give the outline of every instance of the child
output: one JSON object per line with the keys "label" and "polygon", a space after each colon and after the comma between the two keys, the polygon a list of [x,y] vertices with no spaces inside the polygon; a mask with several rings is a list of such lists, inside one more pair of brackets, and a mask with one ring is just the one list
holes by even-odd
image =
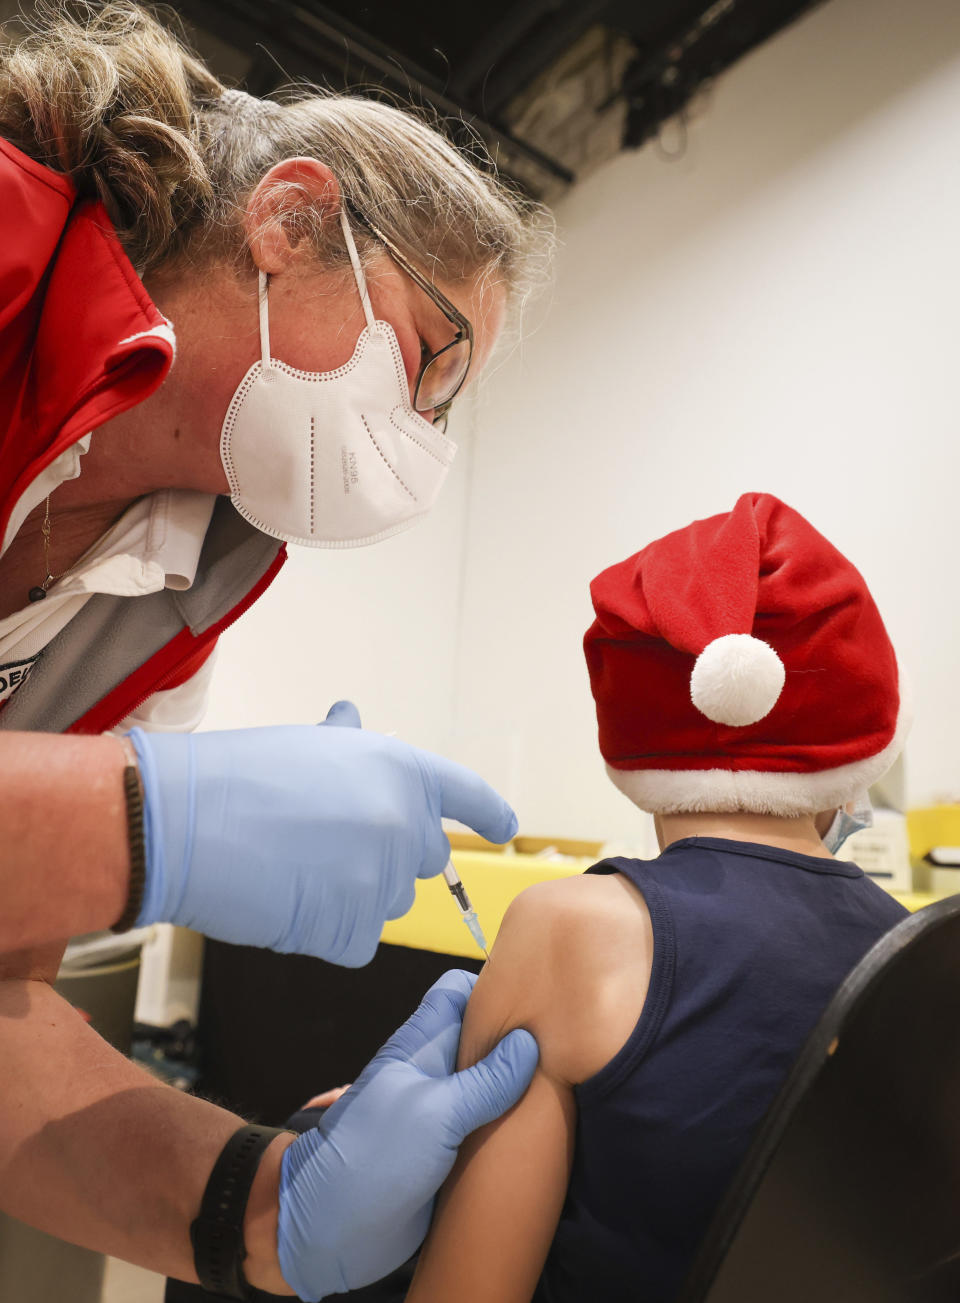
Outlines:
{"label": "child", "polygon": [[584,639],[603,755],[613,782],[641,808],[654,813],[662,854],[654,861],[610,860],[579,877],[533,887],[513,903],[469,1005],[460,1046],[460,1066],[478,1061],[507,1029],[524,1025],[538,1036],[540,1068],[528,1094],[508,1115],[469,1138],[443,1191],[407,1303],[628,1303],[672,1303],[718,1202],[808,1033],[848,971],[906,911],[856,867],[831,856],[854,822],[845,809],[894,762],[905,725],[896,658],[877,610],[859,573],[796,512],[769,495],[744,495],[731,513],[693,523],[600,575],[591,586],[597,619]]}

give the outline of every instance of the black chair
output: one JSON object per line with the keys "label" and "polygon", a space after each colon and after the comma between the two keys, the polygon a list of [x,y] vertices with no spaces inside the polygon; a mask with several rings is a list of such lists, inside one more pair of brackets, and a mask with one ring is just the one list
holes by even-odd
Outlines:
{"label": "black chair", "polygon": [[807,1043],[718,1210],[677,1303],[957,1303],[960,1298],[960,895],[933,905],[904,920],[874,946],[840,988]]}

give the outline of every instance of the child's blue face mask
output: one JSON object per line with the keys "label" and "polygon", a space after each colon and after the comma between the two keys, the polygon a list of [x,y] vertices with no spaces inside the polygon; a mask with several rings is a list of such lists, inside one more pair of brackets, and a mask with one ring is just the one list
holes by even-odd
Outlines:
{"label": "child's blue face mask", "polygon": [[868,794],[865,790],[851,803],[854,807],[850,812],[845,806],[838,810],[830,826],[822,839],[826,849],[833,854],[837,853],[851,835],[873,825],[873,812]]}

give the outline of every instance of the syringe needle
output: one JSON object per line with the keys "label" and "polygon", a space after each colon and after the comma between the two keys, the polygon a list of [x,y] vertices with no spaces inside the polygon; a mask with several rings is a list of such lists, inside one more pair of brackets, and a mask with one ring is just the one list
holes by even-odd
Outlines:
{"label": "syringe needle", "polygon": [[463,914],[463,921],[467,926],[476,943],[485,955],[488,960],[489,958],[486,947],[485,937],[479,923],[477,915],[475,910],[471,909]]}

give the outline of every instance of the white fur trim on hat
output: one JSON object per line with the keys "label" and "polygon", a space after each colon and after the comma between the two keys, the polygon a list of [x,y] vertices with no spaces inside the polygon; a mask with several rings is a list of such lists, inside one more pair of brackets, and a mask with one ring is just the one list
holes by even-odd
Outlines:
{"label": "white fur trim on hat", "polygon": [[691,674],[690,691],[693,705],[712,722],[738,727],[751,725],[768,715],[779,699],[785,682],[785,668],[776,651],[767,643],[748,634],[730,634],[715,639],[706,646],[697,659]]}
{"label": "white fur trim on hat", "polygon": [[699,770],[669,769],[627,770],[606,766],[611,781],[631,800],[646,812],[663,814],[705,812],[748,812],[789,817],[814,814],[842,806],[879,779],[899,757],[912,721],[912,703],[908,680],[900,673],[900,709],[895,733],[889,744],[874,756],[830,769],[807,773],[721,769]]}

